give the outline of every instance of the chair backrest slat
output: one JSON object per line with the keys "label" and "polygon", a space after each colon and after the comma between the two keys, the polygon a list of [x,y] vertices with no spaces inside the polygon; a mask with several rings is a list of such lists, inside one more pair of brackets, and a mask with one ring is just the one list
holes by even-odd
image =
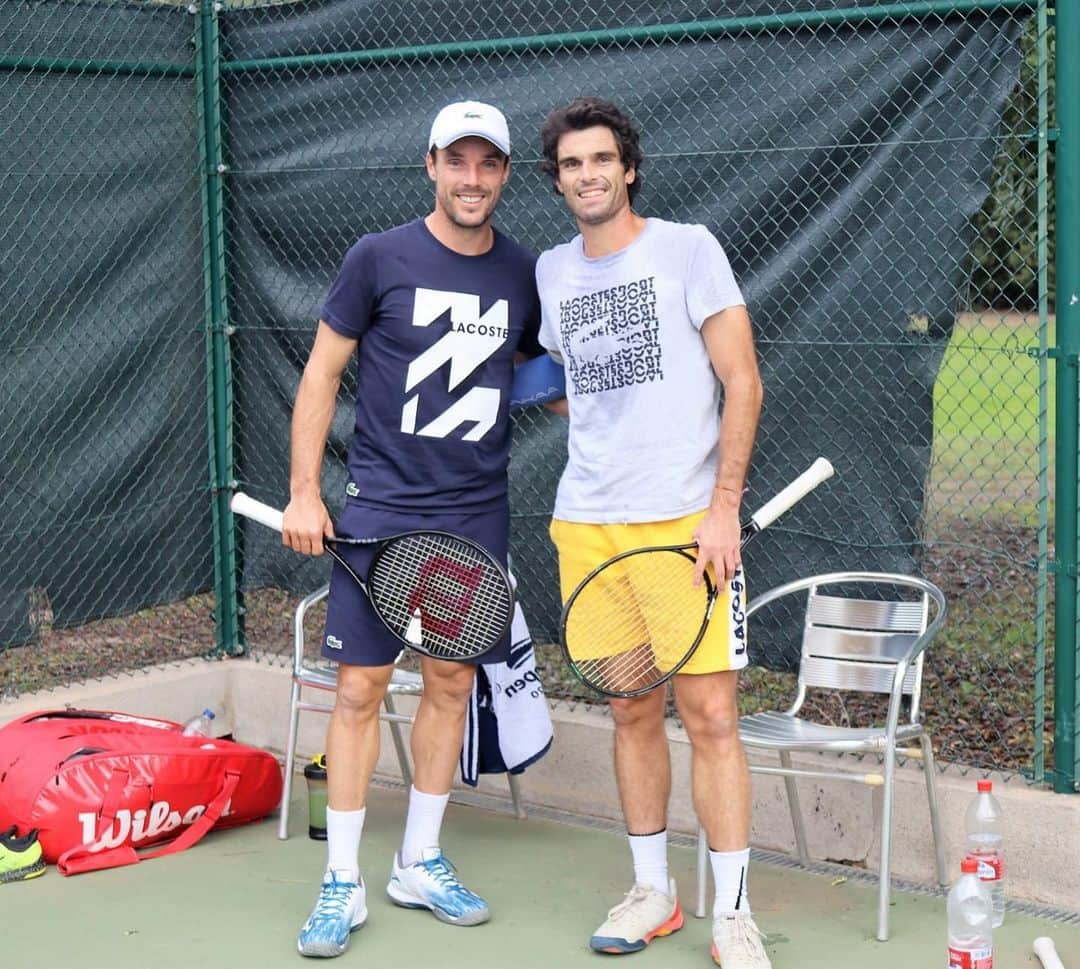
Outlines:
{"label": "chair backrest slat", "polygon": [[[808,595],[799,678],[801,686],[880,693],[891,693],[896,664],[926,628],[928,621],[928,603],[926,599],[884,601],[820,594],[815,586]],[[921,685],[922,654],[904,677],[903,694],[916,698]]]}
{"label": "chair backrest slat", "polygon": [[917,637],[918,633],[889,633],[808,625],[804,631],[803,655],[851,661],[896,663],[905,654]]}
{"label": "chair backrest slat", "polygon": [[872,630],[917,632],[925,627],[925,608],[921,601],[878,601],[814,594],[807,605],[807,621],[816,625],[834,626]]}
{"label": "chair backrest slat", "polygon": [[[800,679],[804,685],[811,687],[888,694],[892,688],[895,663],[848,662],[810,656],[803,658]],[[903,687],[903,695],[911,695],[914,691],[918,668],[914,663],[906,674]]]}

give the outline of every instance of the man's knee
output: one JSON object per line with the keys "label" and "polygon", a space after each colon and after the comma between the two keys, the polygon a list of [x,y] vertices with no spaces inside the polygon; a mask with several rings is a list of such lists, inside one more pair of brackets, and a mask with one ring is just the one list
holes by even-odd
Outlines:
{"label": "man's knee", "polygon": [[653,727],[663,721],[665,699],[664,690],[657,690],[642,696],[630,698],[614,698],[610,700],[610,707],[613,719],[617,729],[637,729]]}
{"label": "man's knee", "polygon": [[382,667],[341,666],[339,670],[335,702],[335,712],[351,720],[364,720],[377,716],[384,697],[390,674]]}
{"label": "man's knee", "polygon": [[680,711],[687,732],[692,742],[705,742],[722,746],[737,746],[739,742],[737,709],[724,702],[706,701],[693,709]]}
{"label": "man's knee", "polygon": [[464,710],[470,700],[475,674],[475,667],[461,663],[427,661],[423,666],[424,688],[423,699],[440,707]]}

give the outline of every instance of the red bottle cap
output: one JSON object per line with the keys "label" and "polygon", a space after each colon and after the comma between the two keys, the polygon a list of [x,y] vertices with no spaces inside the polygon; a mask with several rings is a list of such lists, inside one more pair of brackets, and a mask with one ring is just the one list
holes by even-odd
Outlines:
{"label": "red bottle cap", "polygon": [[992,781],[988,779],[982,779],[977,781],[977,789],[979,793],[988,793],[992,791]]}
{"label": "red bottle cap", "polygon": [[961,872],[965,874],[978,872],[978,862],[975,858],[969,857],[965,857],[961,863]]}

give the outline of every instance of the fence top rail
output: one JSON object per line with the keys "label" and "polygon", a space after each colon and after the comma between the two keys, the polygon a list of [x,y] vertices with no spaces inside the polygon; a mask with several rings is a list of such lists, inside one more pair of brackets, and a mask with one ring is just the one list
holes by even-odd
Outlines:
{"label": "fence top rail", "polygon": [[349,67],[377,63],[434,60],[480,55],[547,51],[572,47],[580,49],[629,43],[657,43],[707,39],[751,33],[765,33],[835,26],[987,13],[1035,12],[1037,0],[905,0],[896,3],[684,22],[443,43],[230,61],[223,60],[221,67],[223,73],[278,71],[315,67]]}

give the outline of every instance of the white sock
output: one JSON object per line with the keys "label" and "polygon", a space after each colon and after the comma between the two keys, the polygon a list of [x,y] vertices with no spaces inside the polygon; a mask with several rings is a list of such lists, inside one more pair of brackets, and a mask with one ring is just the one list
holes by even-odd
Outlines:
{"label": "white sock", "polygon": [[359,870],[358,855],[366,812],[366,807],[358,810],[346,811],[339,811],[328,807],[326,811],[327,821],[327,838],[328,856],[327,871],[334,871],[341,881],[359,882]]}
{"label": "white sock", "polygon": [[750,907],[748,897],[748,872],[750,849],[746,849],[739,851],[721,852],[709,850],[709,854],[716,890],[713,911],[713,917],[738,913],[750,914]]}
{"label": "white sock", "polygon": [[449,793],[441,795],[422,793],[412,786],[410,790],[408,810],[400,857],[402,866],[409,866],[421,860],[424,849],[439,846],[440,833],[444,812],[449,799]]}
{"label": "white sock", "polygon": [[635,884],[650,886],[667,895],[670,890],[667,855],[667,836],[666,829],[651,835],[628,835],[628,841],[632,852]]}

